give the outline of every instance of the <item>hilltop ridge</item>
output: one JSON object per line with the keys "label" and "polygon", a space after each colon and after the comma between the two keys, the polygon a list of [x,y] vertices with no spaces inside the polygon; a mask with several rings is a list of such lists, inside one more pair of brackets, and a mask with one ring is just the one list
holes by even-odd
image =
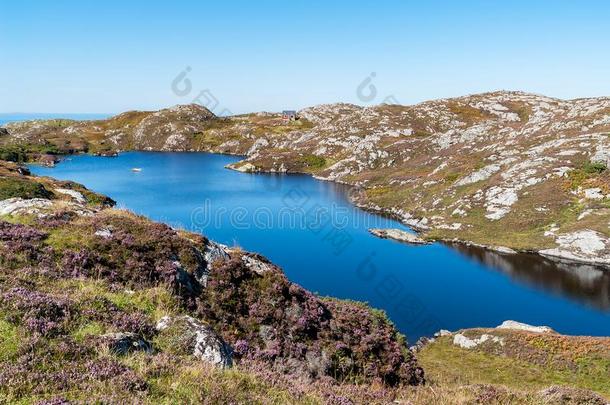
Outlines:
{"label": "hilltop ridge", "polygon": [[301,109],[298,121],[285,121],[278,113],[257,113],[220,118],[203,107],[194,105],[179,106],[154,112],[128,112],[106,120],[81,122],[57,120],[9,124],[1,141],[6,149],[20,144],[25,150],[50,148],[53,153],[84,152],[106,154],[127,150],[203,151],[244,155],[245,159],[231,167],[239,171],[300,172],[309,173],[320,179],[355,185],[354,202],[361,207],[390,214],[416,229],[426,238],[462,241],[501,249],[534,251],[557,259],[587,262],[610,267],[610,175],[607,169],[610,157],[610,97],[563,100],[524,92],[498,91],[454,98],[429,101],[410,106],[384,105],[364,107],[343,103],[322,105]]}

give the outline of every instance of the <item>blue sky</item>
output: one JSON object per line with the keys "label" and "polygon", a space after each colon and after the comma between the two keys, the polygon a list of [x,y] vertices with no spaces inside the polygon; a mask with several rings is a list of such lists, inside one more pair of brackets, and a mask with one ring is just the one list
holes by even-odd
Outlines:
{"label": "blue sky", "polygon": [[[0,112],[34,112],[113,113],[131,109],[154,109],[191,101],[206,89],[218,100],[215,113],[226,109],[234,113],[265,110],[295,109],[314,104],[340,101],[374,105],[390,95],[403,104],[500,89],[523,90],[564,98],[610,95],[610,22],[610,3],[606,1],[401,1],[314,1],[140,1],[0,1]],[[188,66],[191,91],[182,97],[172,91],[172,80]],[[373,71],[376,97],[358,98],[357,88]]]}

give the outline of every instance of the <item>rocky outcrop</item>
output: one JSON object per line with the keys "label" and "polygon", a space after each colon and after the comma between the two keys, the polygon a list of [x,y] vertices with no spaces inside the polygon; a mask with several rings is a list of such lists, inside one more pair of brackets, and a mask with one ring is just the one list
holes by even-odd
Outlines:
{"label": "rocky outcrop", "polygon": [[168,349],[171,351],[176,351],[183,350],[205,362],[221,368],[231,367],[232,363],[232,350],[212,328],[189,316],[173,317],[166,316],[160,319],[155,327],[161,333],[161,337],[171,341],[167,343],[175,346]]}
{"label": "rocky outcrop", "polygon": [[252,163],[246,162],[245,163],[228,165],[227,168],[233,169],[234,170],[245,173],[249,173],[256,172],[257,170],[256,165],[255,167]]}
{"label": "rocky outcrop", "polygon": [[208,278],[210,270],[212,265],[216,263],[225,261],[229,259],[228,248],[221,244],[211,241],[205,246],[203,253],[203,257],[205,261],[205,266],[200,266],[195,274],[196,279],[204,288],[207,284]]}
{"label": "rocky outcrop", "polygon": [[86,203],[86,199],[83,195],[83,194],[75,190],[60,188],[58,188],[54,191],[64,194],[68,195],[73,198],[75,202],[83,204],[84,203]]}
{"label": "rocky outcrop", "polygon": [[590,390],[576,388],[563,386],[553,386],[539,391],[538,394],[539,398],[546,404],[553,405],[578,405],[582,404],[591,405],[608,405],[610,402],[600,395]]}
{"label": "rocky outcrop", "polygon": [[587,229],[566,234],[558,235],[556,239],[558,247],[551,249],[546,249],[539,252],[542,255],[563,260],[581,262],[591,263],[599,265],[610,266],[610,238],[603,234],[595,231]]}
{"label": "rocky outcrop", "polygon": [[0,215],[42,215],[42,213],[50,208],[54,204],[51,200],[40,198],[23,200],[22,198],[10,198],[5,200],[0,201]]}
{"label": "rocky outcrop", "polygon": [[255,254],[244,254],[241,258],[247,268],[259,275],[262,275],[274,269],[276,267],[266,259],[259,255]]}
{"label": "rocky outcrop", "polygon": [[[504,337],[491,333],[483,333],[477,336],[466,337],[462,332],[453,334],[449,332],[445,331],[437,334],[436,337],[449,336],[453,336],[453,344],[462,348],[471,349],[487,342],[499,344],[500,346],[504,346],[505,342]],[[541,334],[555,333],[549,326],[534,326],[523,323],[510,320],[506,320],[494,329],[499,330],[507,330]]]}
{"label": "rocky outcrop", "polygon": [[506,320],[500,325],[495,328],[498,329],[503,329],[518,330],[535,333],[555,333],[550,327],[546,326],[534,326],[523,323],[510,320]]}
{"label": "rocky outcrop", "polygon": [[67,212],[73,212],[80,216],[93,214],[95,210],[79,203],[75,203],[60,201],[56,201],[40,198],[31,199],[13,198],[0,201],[0,215],[34,215],[40,218],[47,216],[52,213],[57,209],[62,209]]}
{"label": "rocky outcrop", "polygon": [[488,341],[502,345],[504,344],[504,340],[500,337],[488,334],[483,334],[479,337],[475,338],[469,338],[464,335],[460,333],[456,333],[453,338],[453,344],[462,348],[471,349],[476,347]]}
{"label": "rocky outcrop", "polygon": [[105,341],[111,351],[116,354],[123,355],[136,351],[140,351],[148,353],[152,353],[153,349],[151,344],[140,336],[134,333],[109,333],[111,334],[101,335],[101,340]]}

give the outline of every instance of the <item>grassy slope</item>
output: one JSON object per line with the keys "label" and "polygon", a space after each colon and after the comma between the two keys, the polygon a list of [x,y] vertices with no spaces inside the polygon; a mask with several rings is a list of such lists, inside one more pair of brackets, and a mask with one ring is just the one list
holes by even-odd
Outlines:
{"label": "grassy slope", "polygon": [[431,387],[455,387],[482,384],[493,384],[532,394],[547,387],[555,385],[576,387],[597,392],[610,400],[610,340],[606,338],[570,337],[553,334],[539,334],[515,331],[479,329],[464,331],[464,335],[475,338],[487,333],[504,339],[504,347],[496,343],[487,342],[474,349],[465,349],[454,345],[452,336],[441,337],[418,352],[418,357],[427,373]]}

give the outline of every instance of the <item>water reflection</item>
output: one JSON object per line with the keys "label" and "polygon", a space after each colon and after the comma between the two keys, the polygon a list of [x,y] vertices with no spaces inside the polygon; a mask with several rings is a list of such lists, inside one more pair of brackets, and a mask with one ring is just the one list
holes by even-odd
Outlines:
{"label": "water reflection", "polygon": [[566,296],[574,300],[605,311],[610,311],[610,270],[591,265],[568,262],[553,261],[535,254],[504,254],[477,247],[454,243],[447,244],[464,255],[490,268],[498,270],[519,282],[559,296]]}

